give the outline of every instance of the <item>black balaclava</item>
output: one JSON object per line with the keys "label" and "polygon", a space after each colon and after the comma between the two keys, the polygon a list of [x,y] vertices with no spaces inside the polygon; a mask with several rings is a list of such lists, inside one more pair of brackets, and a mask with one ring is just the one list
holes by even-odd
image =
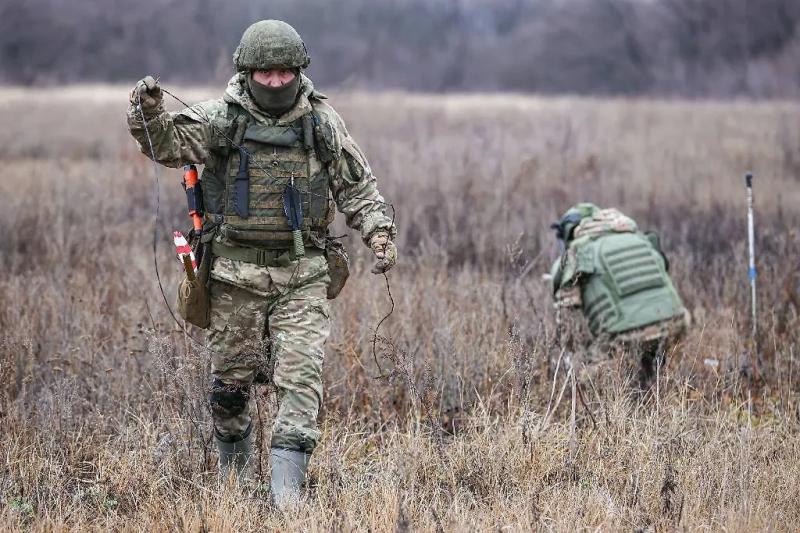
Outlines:
{"label": "black balaclava", "polygon": [[300,84],[300,76],[299,72],[295,72],[295,77],[289,82],[279,87],[270,87],[259,83],[253,80],[252,71],[247,76],[248,87],[251,95],[258,106],[270,116],[277,117],[289,110],[294,104],[298,96]]}

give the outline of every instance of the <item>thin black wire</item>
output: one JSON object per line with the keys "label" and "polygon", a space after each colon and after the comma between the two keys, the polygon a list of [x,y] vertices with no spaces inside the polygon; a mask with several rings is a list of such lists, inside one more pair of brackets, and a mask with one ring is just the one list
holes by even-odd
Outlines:
{"label": "thin black wire", "polygon": [[[173,320],[186,335],[195,343],[203,348],[209,348],[192,337],[185,328],[178,320],[167,299],[160,276],[157,257],[157,230],[160,213],[160,174],[153,145],[141,103],[141,94],[137,92],[138,109],[142,118],[142,122],[148,142],[153,162],[155,181],[156,209],[153,237],[153,247],[154,265],[160,291],[164,302]],[[162,87],[161,91],[169,95],[207,124],[235,148],[247,154],[253,165],[274,180],[278,181],[270,172],[258,163],[245,148],[234,141],[219,128],[215,126],[207,115],[202,115],[186,102],[176,95]],[[379,337],[379,331],[384,322],[390,318],[395,309],[395,302],[392,294],[388,275],[383,271],[388,296],[390,301],[390,311],[382,317],[373,330],[372,357],[379,371],[378,379],[384,376],[377,358],[377,344]],[[351,198],[366,200],[387,206],[392,210],[391,225],[394,228],[396,213],[393,204],[372,198],[353,196]],[[299,264],[298,260],[295,270],[290,278],[286,293],[281,294],[280,297],[286,297],[292,290],[291,283],[298,270]],[[327,195],[320,195],[309,190],[308,194],[328,199]],[[384,250],[385,255],[389,243],[385,243]]]}
{"label": "thin black wire", "polygon": [[[372,354],[375,364],[379,371],[379,375],[375,379],[381,379],[385,377],[377,358],[377,352],[376,348],[379,336],[378,333],[381,326],[393,313],[395,308],[395,302],[391,290],[388,276],[384,271],[383,275],[385,279],[387,292],[391,305],[389,312],[378,322],[374,330],[372,345]],[[384,247],[384,252],[385,254],[386,245]]]}
{"label": "thin black wire", "polygon": [[137,106],[141,116],[149,147],[152,157],[154,173],[154,194],[156,207],[152,243],[153,260],[155,272],[160,292],[162,296],[164,303],[176,325],[194,342],[204,347],[206,347],[190,335],[184,326],[177,318],[166,296],[160,274],[157,251],[158,231],[158,227],[160,216],[160,178],[161,174],[159,166],[156,161],[154,148],[141,102],[141,93],[137,92]]}

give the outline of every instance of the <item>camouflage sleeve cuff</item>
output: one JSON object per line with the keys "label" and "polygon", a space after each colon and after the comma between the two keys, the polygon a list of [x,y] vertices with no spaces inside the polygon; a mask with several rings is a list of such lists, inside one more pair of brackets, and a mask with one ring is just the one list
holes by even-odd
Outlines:
{"label": "camouflage sleeve cuff", "polygon": [[396,237],[397,231],[395,226],[392,222],[391,219],[384,214],[379,212],[374,212],[364,217],[361,223],[361,232],[364,243],[368,244],[373,235],[379,231],[386,231],[392,240]]}
{"label": "camouflage sleeve cuff", "polygon": [[[166,112],[162,101],[155,108],[143,108],[144,116],[148,123],[165,114]],[[128,113],[129,125],[133,120],[137,124],[142,125],[142,114],[139,110],[137,105],[133,102],[129,104]]]}
{"label": "camouflage sleeve cuff", "polygon": [[[151,114],[145,110],[144,117],[147,123],[148,130],[151,135],[159,133],[168,126],[163,121],[169,116],[166,112]],[[128,109],[127,117],[129,129],[133,132],[144,132],[144,124],[142,118],[142,114],[135,105],[131,105]]]}
{"label": "camouflage sleeve cuff", "polygon": [[563,287],[557,290],[555,296],[557,307],[567,308],[574,307],[582,307],[582,299],[580,287],[576,285],[567,287]]}

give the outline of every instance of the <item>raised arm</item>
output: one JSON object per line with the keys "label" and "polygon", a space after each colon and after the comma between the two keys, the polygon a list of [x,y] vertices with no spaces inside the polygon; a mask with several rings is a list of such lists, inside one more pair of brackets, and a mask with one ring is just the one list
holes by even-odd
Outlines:
{"label": "raised arm", "polygon": [[[136,140],[142,153],[152,158],[150,143],[151,141],[156,162],[169,167],[178,167],[187,163],[204,164],[209,156],[209,147],[212,136],[212,128],[205,119],[215,118],[224,104],[217,100],[200,103],[177,113],[166,112],[163,103],[163,94],[156,80],[149,76],[137,83],[130,93],[130,103],[127,113],[127,121],[130,133]],[[145,129],[142,114],[147,124],[147,131]],[[148,142],[147,133],[151,136]]]}

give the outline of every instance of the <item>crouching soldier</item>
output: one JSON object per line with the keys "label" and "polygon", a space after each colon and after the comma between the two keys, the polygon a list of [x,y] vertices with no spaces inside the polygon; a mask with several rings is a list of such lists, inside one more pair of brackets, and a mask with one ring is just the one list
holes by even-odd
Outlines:
{"label": "crouching soldier", "polygon": [[631,361],[638,369],[639,385],[644,389],[649,383],[670,345],[681,337],[688,325],[689,316],[668,274],[669,262],[661,250],[656,234],[640,232],[635,221],[615,209],[602,209],[590,203],[579,203],[565,212],[561,219],[552,225],[564,250],[551,269],[552,290],[556,303],[560,334],[568,349],[575,349],[580,342],[576,333],[588,325],[589,350],[581,350],[593,365],[617,354],[635,358]]}
{"label": "crouching soldier", "polygon": [[183,318],[207,330],[207,346],[211,353],[210,404],[222,475],[246,473],[252,454],[253,421],[250,401],[253,381],[265,375],[276,388],[279,406],[272,430],[270,457],[272,496],[278,504],[296,499],[305,480],[306,468],[320,437],[317,419],[323,396],[322,369],[325,342],[330,332],[329,302],[343,285],[341,249],[329,239],[328,230],[337,208],[377,256],[373,273],[384,273],[395,264],[397,253],[393,241],[396,231],[366,158],[345,127],[344,122],[303,73],[310,61],[305,45],[293,27],[278,20],[256,22],[246,30],[233,57],[236,71],[222,97],[173,113],[164,111],[163,92],[152,76],[142,79],[132,90],[127,118],[130,131],[144,153],[169,168],[189,164],[204,164],[201,181],[205,218],[201,241],[206,249],[199,272],[207,274],[207,312],[189,309]]}

